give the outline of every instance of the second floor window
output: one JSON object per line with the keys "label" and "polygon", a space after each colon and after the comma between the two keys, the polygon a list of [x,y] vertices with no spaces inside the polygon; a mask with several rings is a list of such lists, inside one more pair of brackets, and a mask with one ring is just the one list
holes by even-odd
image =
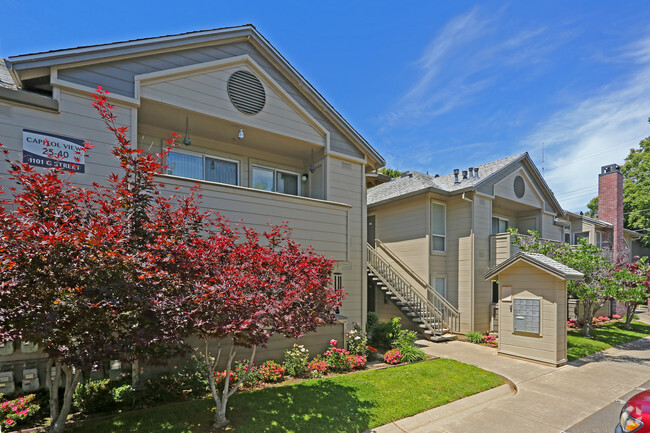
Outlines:
{"label": "second floor window", "polygon": [[509,227],[509,221],[506,219],[501,218],[497,217],[492,217],[492,234],[505,233]]}
{"label": "second floor window", "polygon": [[171,151],[167,158],[167,163],[169,167],[167,173],[172,175],[189,178],[223,183],[233,185],[238,185],[238,162],[229,160],[202,155],[190,154]]}
{"label": "second floor window", "polygon": [[446,206],[443,204],[432,202],[431,215],[431,225],[432,251],[437,252],[444,252],[446,249]]}
{"label": "second floor window", "polygon": [[254,188],[269,191],[279,192],[284,194],[299,195],[299,178],[298,174],[283,171],[265,167],[253,166],[252,169],[252,181],[251,186]]}

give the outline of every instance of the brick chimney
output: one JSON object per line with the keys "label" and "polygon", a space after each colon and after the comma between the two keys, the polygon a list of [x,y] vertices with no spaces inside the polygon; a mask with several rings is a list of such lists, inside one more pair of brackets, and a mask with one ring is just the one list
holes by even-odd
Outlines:
{"label": "brick chimney", "polygon": [[603,240],[603,246],[613,249],[613,257],[615,261],[626,249],[623,235],[624,231],[623,212],[623,176],[617,164],[611,164],[606,166],[601,167],[601,173],[599,174],[598,193],[599,202],[598,207],[598,219],[613,225],[613,231],[604,233]]}

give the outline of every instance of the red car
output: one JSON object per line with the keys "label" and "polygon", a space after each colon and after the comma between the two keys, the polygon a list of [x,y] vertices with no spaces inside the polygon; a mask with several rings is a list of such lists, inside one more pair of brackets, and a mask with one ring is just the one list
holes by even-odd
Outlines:
{"label": "red car", "polygon": [[618,433],[632,432],[637,433],[650,433],[650,390],[646,390],[635,395],[627,401],[622,410],[620,416],[620,421],[614,432]]}

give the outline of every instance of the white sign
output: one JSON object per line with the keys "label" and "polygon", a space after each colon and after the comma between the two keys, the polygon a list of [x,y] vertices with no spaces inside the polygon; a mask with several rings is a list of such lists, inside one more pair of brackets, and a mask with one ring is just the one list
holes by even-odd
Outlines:
{"label": "white sign", "polygon": [[30,130],[23,129],[23,162],[33,166],[48,167],[61,167],[67,170],[75,172],[84,173],[85,169],[85,154],[83,140]]}

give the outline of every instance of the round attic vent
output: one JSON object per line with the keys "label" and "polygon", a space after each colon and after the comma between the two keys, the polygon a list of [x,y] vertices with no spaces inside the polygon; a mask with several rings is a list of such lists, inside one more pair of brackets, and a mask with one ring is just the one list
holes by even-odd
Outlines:
{"label": "round attic vent", "polygon": [[264,88],[262,84],[258,78],[250,72],[244,70],[240,70],[233,73],[228,80],[227,87],[227,91],[232,104],[240,111],[245,114],[253,115],[259,113],[264,107],[266,98]]}
{"label": "round attic vent", "polygon": [[523,178],[520,176],[516,176],[514,180],[514,192],[517,198],[521,198],[524,196],[525,192],[525,184]]}

